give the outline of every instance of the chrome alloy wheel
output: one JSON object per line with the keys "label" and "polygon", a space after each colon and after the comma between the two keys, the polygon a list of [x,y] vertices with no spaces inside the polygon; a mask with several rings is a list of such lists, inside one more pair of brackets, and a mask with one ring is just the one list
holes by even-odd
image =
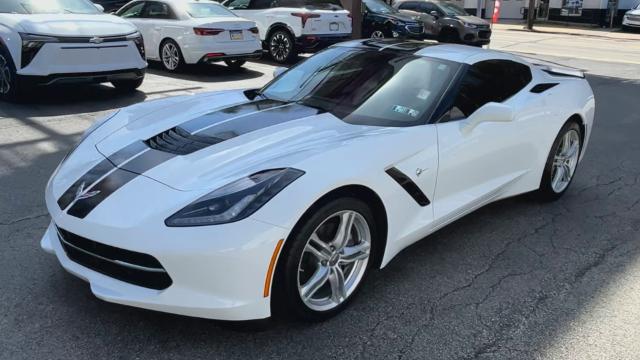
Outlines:
{"label": "chrome alloy wheel", "polygon": [[341,304],[350,296],[360,283],[366,271],[370,256],[371,244],[371,235],[369,227],[364,217],[357,212],[350,210],[345,210],[336,213],[325,219],[314,231],[308,240],[298,266],[298,290],[304,304],[311,309],[317,311],[326,311],[334,308]]}
{"label": "chrome alloy wheel", "polygon": [[571,181],[576,169],[580,152],[580,140],[578,132],[572,129],[565,133],[554,157],[551,177],[551,186],[554,192],[559,193],[563,192],[567,187]]}
{"label": "chrome alloy wheel", "polygon": [[385,38],[385,35],[383,31],[379,30],[375,30],[371,35],[371,38],[380,39]]}
{"label": "chrome alloy wheel", "polygon": [[7,95],[11,90],[11,83],[12,79],[11,70],[8,62],[4,56],[0,54],[0,94]]}
{"label": "chrome alloy wheel", "polygon": [[291,42],[288,36],[281,32],[279,32],[272,36],[269,46],[270,46],[270,52],[274,59],[279,62],[284,62],[290,55],[291,50],[292,46]]}
{"label": "chrome alloy wheel", "polygon": [[169,70],[176,70],[180,63],[180,56],[179,51],[175,44],[171,42],[167,42],[162,49],[162,61],[165,67]]}

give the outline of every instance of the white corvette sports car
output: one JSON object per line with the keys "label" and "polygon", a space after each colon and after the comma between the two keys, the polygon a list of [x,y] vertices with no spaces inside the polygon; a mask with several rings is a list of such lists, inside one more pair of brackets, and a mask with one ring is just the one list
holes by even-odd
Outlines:
{"label": "white corvette sports car", "polygon": [[57,169],[46,187],[46,204],[53,220],[40,245],[56,256],[66,270],[88,281],[95,296],[111,302],[185,315],[226,320],[263,319],[275,314],[307,320],[322,320],[341,311],[354,296],[370,269],[384,267],[400,250],[479,207],[499,199],[533,191],[542,199],[555,200],[567,190],[590,137],[594,115],[594,95],[583,74],[570,69],[531,63],[512,55],[464,46],[365,39],[336,45],[284,72],[260,90],[226,91],[152,101],[126,108],[95,124]]}

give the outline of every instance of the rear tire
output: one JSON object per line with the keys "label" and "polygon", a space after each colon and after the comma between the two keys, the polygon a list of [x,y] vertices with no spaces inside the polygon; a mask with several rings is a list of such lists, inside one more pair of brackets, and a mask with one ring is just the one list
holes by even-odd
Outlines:
{"label": "rear tire", "polygon": [[130,80],[116,80],[111,82],[112,84],[116,89],[117,90],[121,92],[128,93],[136,91],[142,84],[144,80],[144,76],[142,78]]}
{"label": "rear tire", "polygon": [[160,57],[163,68],[167,71],[171,72],[175,72],[179,70],[185,64],[184,59],[179,46],[175,41],[170,39],[163,42],[160,47]]}
{"label": "rear tire", "polygon": [[241,68],[247,62],[244,60],[224,60],[225,64],[230,68],[234,70],[237,70]]}
{"label": "rear tire", "polygon": [[289,63],[293,61],[297,55],[294,39],[290,32],[282,29],[279,29],[272,32],[269,37],[267,45],[269,53],[274,61],[281,63]]}
{"label": "rear tire", "polygon": [[540,189],[533,194],[536,199],[542,201],[554,201],[562,197],[569,187],[575,176],[583,144],[583,136],[581,128],[576,121],[570,120],[562,128],[558,134],[552,146],[546,162],[541,181]]}
{"label": "rear tire", "polygon": [[21,93],[20,86],[15,65],[8,51],[2,47],[0,47],[0,100],[7,101],[15,101],[19,100]]}
{"label": "rear tire", "polygon": [[[310,322],[323,321],[341,312],[354,297],[364,281],[374,261],[378,239],[377,227],[371,210],[362,200],[346,197],[328,202],[315,208],[311,213],[300,220],[287,240],[280,256],[273,285],[272,308],[275,315]],[[339,232],[340,224],[351,224],[348,231]],[[338,233],[348,234],[344,237],[337,236]]]}

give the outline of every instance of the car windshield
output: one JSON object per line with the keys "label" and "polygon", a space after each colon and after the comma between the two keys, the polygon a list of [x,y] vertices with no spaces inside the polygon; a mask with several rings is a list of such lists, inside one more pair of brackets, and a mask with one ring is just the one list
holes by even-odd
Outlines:
{"label": "car windshield", "polygon": [[453,3],[446,2],[442,2],[437,4],[439,5],[439,6],[447,15],[452,16],[467,16],[469,15],[464,9],[457,5]]}
{"label": "car windshield", "polygon": [[398,11],[384,2],[380,0],[363,0],[364,5],[365,5],[368,10],[374,13],[384,14],[388,14],[397,13]]}
{"label": "car windshield", "polygon": [[235,17],[237,16],[223,6],[216,3],[190,3],[186,5],[186,10],[189,15],[194,18],[220,17],[221,16]]}
{"label": "car windshield", "polygon": [[425,123],[460,67],[459,63],[418,56],[410,53],[388,50],[381,51],[335,47],[321,52],[289,70],[266,86],[260,92],[265,98],[289,102],[296,102],[329,112],[348,123],[377,126],[391,126],[398,127],[413,126]]}
{"label": "car windshield", "polygon": [[101,14],[97,7],[87,0],[0,0],[0,13],[34,14],[63,14],[67,13],[72,14]]}

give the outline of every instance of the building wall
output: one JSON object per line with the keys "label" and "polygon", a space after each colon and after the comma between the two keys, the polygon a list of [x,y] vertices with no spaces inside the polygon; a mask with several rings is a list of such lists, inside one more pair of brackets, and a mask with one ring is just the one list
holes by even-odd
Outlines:
{"label": "building wall", "polygon": [[[607,27],[610,23],[608,4],[608,0],[583,0],[582,12],[580,16],[562,16],[562,0],[550,0],[549,20],[581,23],[590,24]],[[616,25],[620,25],[623,16],[626,11],[634,7],[640,0],[618,0],[618,10],[615,15],[613,23]]]}

